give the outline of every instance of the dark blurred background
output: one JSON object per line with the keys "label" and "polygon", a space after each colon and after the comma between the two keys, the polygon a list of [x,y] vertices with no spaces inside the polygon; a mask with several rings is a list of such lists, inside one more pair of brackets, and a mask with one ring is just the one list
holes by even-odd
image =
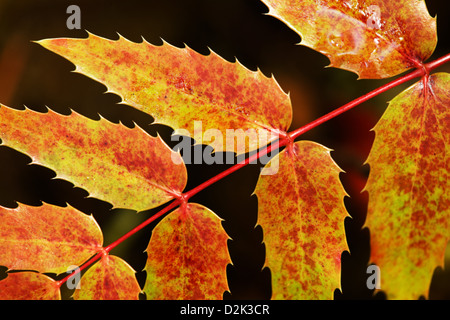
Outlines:
{"label": "dark blurred background", "polygon": [[[151,117],[125,105],[117,105],[121,98],[112,94],[105,94],[106,87],[82,75],[72,72],[75,66],[31,41],[55,37],[87,37],[86,31],[111,39],[118,39],[118,33],[130,40],[141,43],[142,38],[155,45],[161,44],[163,39],[173,45],[182,47],[186,44],[200,53],[207,54],[209,48],[231,62],[236,58],[249,69],[259,69],[268,76],[273,74],[283,89],[290,94],[294,110],[294,117],[291,129],[295,129],[389,81],[385,80],[357,80],[356,74],[332,68],[323,68],[329,63],[326,57],[306,47],[297,45],[301,39],[297,34],[277,19],[267,15],[268,8],[259,0],[206,0],[126,1],[0,0],[0,102],[11,107],[22,109],[25,104],[30,109],[45,111],[47,107],[63,114],[69,114],[71,109],[96,120],[99,114],[111,121],[132,127],[134,122],[154,136],[157,131],[171,147],[171,128],[159,125],[151,125]],[[344,252],[342,256],[342,288],[334,292],[335,299],[384,299],[383,291],[375,294],[366,287],[366,272],[370,251],[368,230],[363,228],[367,203],[367,193],[361,193],[370,168],[364,163],[375,135],[370,130],[382,114],[389,100],[414,82],[409,82],[375,98],[307,133],[301,138],[316,141],[334,150],[332,156],[345,173],[340,177],[349,195],[344,202],[351,217],[344,220],[350,252]],[[261,168],[256,165],[250,165],[222,180],[195,196],[192,200],[208,207],[224,219],[223,225],[230,237],[229,249],[233,264],[227,267],[230,292],[224,293],[224,298],[243,299],[267,299],[271,297],[270,272],[264,266],[264,247],[261,227],[254,228],[257,217],[257,198],[252,194]],[[63,206],[67,203],[95,217],[103,229],[106,246],[159,210],[158,209],[137,213],[131,210],[118,209],[110,210],[111,205],[97,199],[87,198],[87,191],[74,187],[70,182],[56,179],[53,171],[30,163],[30,158],[4,146],[0,146],[0,206],[15,207],[17,202],[38,206],[43,202]],[[145,279],[144,267],[146,258],[145,250],[155,222],[114,249],[112,253],[122,257],[136,270],[139,283],[143,286]],[[431,60],[450,52],[449,22],[450,2],[441,0],[426,1],[431,16],[437,16],[439,42]],[[450,299],[450,253],[447,249],[446,271],[436,268],[430,289],[430,299]],[[188,165],[188,190],[225,169],[226,165]],[[81,30],[69,30],[66,26],[67,6],[77,4],[81,10]],[[436,71],[450,71],[448,63]],[[0,267],[0,279],[4,277],[5,268]]]}

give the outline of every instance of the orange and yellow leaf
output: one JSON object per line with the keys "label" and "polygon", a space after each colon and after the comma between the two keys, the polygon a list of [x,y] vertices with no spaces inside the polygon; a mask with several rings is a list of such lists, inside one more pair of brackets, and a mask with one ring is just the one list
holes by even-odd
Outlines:
{"label": "orange and yellow leaf", "polygon": [[0,300],[61,300],[60,289],[58,285],[54,280],[47,276],[39,273],[31,272],[20,272],[16,273],[8,273],[7,278],[0,281]]}
{"label": "orange and yellow leaf", "polygon": [[37,207],[28,206],[21,204],[15,209],[0,207],[0,264],[5,266],[12,270],[36,270],[40,272],[50,272],[59,273],[66,272],[70,265],[79,265],[101,249],[103,238],[100,228],[92,216],[87,215],[71,207],[58,207],[47,204]]}
{"label": "orange and yellow leaf", "polygon": [[300,43],[326,55],[331,61],[330,66],[349,70],[358,74],[360,78],[384,78],[396,75],[412,67],[417,67],[416,62],[424,62],[433,52],[437,43],[436,20],[429,16],[424,0],[346,0],[342,1],[330,0],[262,0],[269,8],[269,14],[276,17],[284,22],[301,35],[302,39]]}
{"label": "orange and yellow leaf", "polygon": [[196,299],[200,300],[211,299],[222,299],[223,294],[228,288],[226,274],[226,265],[231,262],[227,248],[228,237],[221,225],[221,219],[208,209],[199,204],[189,203],[182,206],[163,219],[154,229],[147,250],[148,258],[145,269],[147,278],[144,288],[148,300],[155,300]]}
{"label": "orange and yellow leaf", "polygon": [[[76,71],[86,75],[106,85],[109,91],[120,95],[125,103],[153,116],[156,122],[171,126],[178,133],[190,136],[197,140],[201,139],[205,143],[210,143],[212,139],[208,134],[202,135],[209,130],[218,130],[224,138],[227,130],[248,130],[268,136],[275,135],[274,140],[280,131],[284,132],[289,128],[292,117],[292,109],[289,96],[283,92],[275,80],[264,76],[260,71],[250,71],[237,62],[231,63],[212,52],[207,56],[202,55],[189,48],[177,48],[166,43],[161,46],[155,46],[145,41],[141,43],[134,43],[121,37],[116,41],[106,39],[90,34],[87,39],[50,39],[38,41],[42,46],[64,57],[76,65]],[[258,139],[252,139],[244,149],[236,146],[233,141],[214,141],[214,148],[217,152],[222,150],[244,152],[259,148]],[[202,124],[195,126],[195,120]]]}
{"label": "orange and yellow leaf", "polygon": [[158,137],[154,138],[138,127],[131,129],[119,124],[114,124],[104,119],[95,121],[73,112],[68,116],[58,114],[50,110],[46,113],[40,113],[29,110],[22,111],[0,106],[0,137],[4,144],[30,156],[34,162],[54,170],[58,176],[86,189],[94,197],[110,202],[116,207],[121,207],[144,210],[156,207],[172,199],[183,191],[187,180],[187,172],[180,155],[174,152]]}
{"label": "orange and yellow leaf", "polygon": [[[331,157],[328,149],[316,143],[305,141],[300,141],[285,149],[268,163],[258,181],[255,192],[258,197],[258,223],[263,228],[266,251],[266,266],[270,268],[272,275],[272,299],[332,299],[334,290],[340,287],[341,253],[347,249],[344,227],[344,220],[347,215],[343,202],[345,192],[339,180],[340,170]],[[278,163],[278,173],[271,174],[273,163]]]}
{"label": "orange and yellow leaf", "polygon": [[369,194],[368,214],[366,224],[370,231],[371,241],[371,261],[380,266],[381,280],[381,288],[390,299],[417,299],[422,295],[427,297],[430,284],[434,269],[438,266],[443,266],[445,250],[450,237],[450,202],[449,198],[450,182],[449,175],[450,155],[450,92],[450,74],[439,73],[431,76],[426,87],[422,81],[415,84],[400,94],[391,101],[385,113],[375,127],[376,137],[367,161],[370,165],[370,173],[366,188]]}
{"label": "orange and yellow leaf", "polygon": [[124,260],[116,256],[110,255],[105,255],[85,273],[81,279],[79,284],[80,288],[75,290],[73,297],[76,300],[138,300],[139,294],[141,290],[135,276],[135,272],[132,267],[127,264]]}

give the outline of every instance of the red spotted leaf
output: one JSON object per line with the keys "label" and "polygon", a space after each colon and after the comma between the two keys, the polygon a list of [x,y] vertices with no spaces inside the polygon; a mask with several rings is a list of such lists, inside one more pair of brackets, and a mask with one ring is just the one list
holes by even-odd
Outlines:
{"label": "red spotted leaf", "polygon": [[445,250],[450,237],[450,202],[449,198],[450,182],[449,175],[450,155],[450,96],[448,88],[450,87],[450,74],[439,73],[431,76],[425,86],[423,81],[417,83],[400,94],[391,101],[385,113],[375,127],[376,137],[367,161],[370,165],[370,174],[366,187],[369,194],[368,214],[366,224],[370,231],[371,239],[371,261],[380,266],[381,278],[381,288],[390,299],[417,299],[421,296],[427,296],[434,269],[438,266],[443,266]]}
{"label": "red spotted leaf", "polygon": [[178,299],[222,299],[223,292],[228,290],[226,274],[226,265],[231,262],[227,248],[228,237],[221,225],[221,219],[208,209],[198,204],[190,203],[179,208],[163,219],[154,229],[147,250],[148,258],[145,268],[147,278],[144,288],[147,298],[153,300],[167,299],[171,300]]}
{"label": "red spotted leaf", "polygon": [[352,71],[358,74],[360,78],[383,78],[396,75],[426,60],[433,52],[437,42],[436,23],[435,19],[429,16],[424,0],[351,0],[337,1],[331,0],[262,0],[270,9],[269,14],[278,18],[300,34],[302,38],[301,44],[309,47],[326,55],[330,60],[332,66]]}
{"label": "red spotted leaf", "polygon": [[123,207],[143,210],[156,207],[172,199],[184,189],[187,179],[186,169],[179,154],[174,152],[158,137],[154,138],[138,127],[131,129],[119,124],[114,124],[106,120],[95,121],[73,112],[68,116],[58,114],[50,110],[46,113],[40,113],[29,110],[20,111],[0,106],[0,137],[5,145],[27,154],[37,163],[55,170],[58,176],[86,189],[94,197],[110,202],[116,207]]}
{"label": "red spotted leaf", "polygon": [[138,300],[139,294],[141,290],[135,276],[135,271],[123,260],[117,256],[109,255],[104,255],[101,259],[88,270],[82,277],[79,284],[79,289],[76,289],[73,298],[77,300]]}
{"label": "red spotted leaf", "polygon": [[42,46],[68,59],[76,65],[76,71],[86,75],[106,85],[108,90],[122,96],[123,102],[149,114],[155,118],[155,122],[171,126],[178,133],[194,137],[196,142],[212,143],[216,151],[230,151],[243,152],[260,147],[258,139],[251,139],[244,147],[234,143],[234,139],[224,140],[227,130],[239,130],[269,136],[273,141],[280,131],[284,132],[289,128],[292,116],[292,109],[289,96],[282,91],[274,79],[265,77],[260,71],[250,71],[237,62],[233,63],[228,62],[213,52],[206,56],[198,53],[189,48],[177,48],[165,43],[161,46],[156,46],[144,41],[140,43],[133,43],[121,37],[116,41],[106,39],[90,34],[87,39],[51,39],[38,41]]}
{"label": "red spotted leaf", "polygon": [[36,270],[40,272],[50,272],[59,273],[66,272],[69,266],[81,264],[100,249],[104,240],[100,229],[94,218],[83,213],[71,207],[58,207],[47,204],[37,207],[32,207],[21,204],[15,209],[0,207],[0,264],[14,270]]}
{"label": "red spotted leaf", "polygon": [[17,273],[8,273],[7,278],[0,281],[0,300],[61,300],[60,289],[56,281],[45,275],[33,272],[19,272]]}
{"label": "red spotted leaf", "polygon": [[328,149],[316,143],[305,141],[300,141],[282,151],[267,164],[258,181],[255,192],[258,197],[258,223],[263,228],[266,251],[266,265],[272,271],[272,299],[331,299],[335,289],[340,287],[341,254],[347,247],[344,229],[344,219],[347,215],[343,202],[345,192],[339,180],[340,170],[332,159]]}

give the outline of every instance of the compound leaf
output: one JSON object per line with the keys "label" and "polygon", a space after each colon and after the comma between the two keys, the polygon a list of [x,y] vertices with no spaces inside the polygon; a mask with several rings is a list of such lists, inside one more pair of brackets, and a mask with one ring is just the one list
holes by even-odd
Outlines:
{"label": "compound leaf", "polygon": [[450,202],[449,198],[450,182],[449,176],[450,132],[450,96],[448,88],[450,87],[450,74],[439,73],[430,76],[425,86],[423,80],[415,84],[395,97],[374,129],[376,134],[375,140],[367,161],[371,169],[366,188],[369,194],[369,202],[366,226],[370,229],[371,241],[371,261],[380,266],[381,280],[381,288],[390,299],[417,299],[422,295],[427,296],[434,269],[438,266],[443,266],[446,246],[450,238]]}
{"label": "compound leaf", "polygon": [[88,270],[82,277],[79,284],[80,288],[75,291],[73,298],[77,300],[138,300],[139,294],[141,290],[135,276],[135,272],[132,267],[119,257],[111,255],[104,255],[101,259]]}
{"label": "compound leaf", "polygon": [[8,273],[7,278],[0,281],[0,300],[61,300],[60,289],[56,281],[45,275],[33,272],[20,272],[16,273]]}
{"label": "compound leaf", "polygon": [[174,152],[158,137],[154,138],[138,127],[131,129],[119,124],[114,124],[104,119],[97,121],[84,117],[74,112],[68,116],[58,114],[50,110],[46,113],[40,113],[29,110],[20,111],[0,106],[0,137],[6,145],[31,156],[34,162],[55,170],[58,176],[86,189],[93,196],[111,203],[115,206],[143,210],[153,208],[170,200],[183,191],[187,180],[187,172],[180,155]]}
{"label": "compound leaf", "polygon": [[263,228],[266,251],[266,265],[272,271],[272,299],[332,299],[334,289],[340,288],[341,254],[347,247],[344,229],[344,219],[347,215],[343,202],[345,192],[339,180],[340,170],[332,159],[328,149],[316,143],[305,141],[300,141],[285,149],[268,163],[260,175],[255,191],[258,198],[258,223]]}
{"label": "compound leaf", "polygon": [[[42,46],[68,59],[76,65],[76,71],[86,75],[106,85],[109,91],[120,95],[125,103],[153,116],[156,122],[171,126],[177,133],[193,137],[197,142],[212,143],[216,151],[234,151],[240,153],[261,147],[257,139],[253,139],[244,146],[237,146],[233,139],[223,141],[227,129],[255,132],[265,136],[271,141],[275,139],[280,131],[284,132],[289,128],[292,117],[292,109],[289,96],[282,91],[274,79],[265,77],[260,71],[250,71],[237,62],[232,64],[212,52],[207,56],[202,55],[189,48],[177,48],[166,43],[161,46],[155,46],[145,41],[141,43],[134,43],[121,37],[116,41],[106,39],[90,34],[87,39],[50,39],[38,41]],[[222,138],[215,133],[215,141],[208,130],[218,130]]]}
{"label": "compound leaf", "polygon": [[15,270],[36,270],[40,272],[50,272],[59,273],[66,272],[71,265],[79,265],[100,249],[103,241],[102,233],[94,218],[83,213],[71,207],[58,207],[47,204],[37,207],[32,207],[21,204],[15,209],[0,207],[0,264]]}
{"label": "compound leaf", "polygon": [[301,44],[309,47],[326,55],[331,61],[330,66],[336,67],[352,71],[358,74],[360,78],[383,78],[396,75],[426,60],[433,52],[437,42],[436,23],[435,19],[430,17],[423,0],[402,0],[398,1],[384,0],[348,0],[344,1],[326,0],[262,0],[269,8],[269,14],[278,18],[300,34],[302,38]]}
{"label": "compound leaf", "polygon": [[145,268],[147,278],[144,289],[148,299],[203,299],[221,299],[224,291],[228,289],[226,274],[226,265],[231,262],[227,248],[228,237],[221,225],[221,219],[204,206],[192,202],[182,206],[163,219],[154,229],[147,250],[148,258]]}

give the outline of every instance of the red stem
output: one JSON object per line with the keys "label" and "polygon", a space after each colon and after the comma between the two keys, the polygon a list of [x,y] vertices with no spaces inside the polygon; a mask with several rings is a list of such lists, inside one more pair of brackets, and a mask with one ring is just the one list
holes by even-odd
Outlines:
{"label": "red stem", "polygon": [[288,143],[289,139],[285,138],[281,138],[283,139],[278,140],[263,148],[256,153],[242,161],[204,182],[196,187],[185,193],[184,192],[184,197],[185,201],[186,201],[193,196],[204,189],[227,176],[254,161],[269,153],[274,149],[284,146]]}
{"label": "red stem", "polygon": [[172,209],[180,205],[181,201],[180,199],[177,199],[171,203],[167,206],[139,225],[131,230],[109,245],[100,251],[79,268],[61,280],[57,281],[57,284],[59,287],[64,283],[70,278],[79,273],[91,265],[99,259],[104,255],[108,254],[112,249],[124,241],[128,238],[142,229]]}
{"label": "red stem", "polygon": [[59,287],[60,287],[67,281],[72,277],[79,273],[91,265],[99,259],[105,254],[104,250],[102,250],[98,252],[81,266],[73,271],[72,273],[68,275],[64,278],[58,281],[56,281],[56,285]]}
{"label": "red stem", "polygon": [[188,201],[194,195],[241,168],[267,154],[274,149],[282,147],[292,142],[299,136],[323,123],[382,93],[408,81],[418,77],[428,76],[430,71],[450,61],[450,53],[433,61],[423,65],[412,72],[388,83],[348,103],[315,120],[310,123],[291,132],[277,141],[272,143],[251,156],[222,172],[183,194],[157,213],[100,251],[79,268],[61,280],[56,282],[59,287],[70,278],[90,266],[104,255],[108,254],[111,250],[131,236],[171,210]]}
{"label": "red stem", "polygon": [[176,200],[172,202],[167,206],[139,225],[131,230],[121,237],[106,247],[104,248],[105,252],[109,253],[110,251],[122,242],[154,221],[166,213],[180,205],[182,201],[181,199],[176,199]]}
{"label": "red stem", "polygon": [[289,133],[292,140],[294,140],[302,134],[335,117],[372,98],[403,83],[404,83],[417,77],[426,76],[430,71],[447,62],[450,61],[450,53],[440,58],[429,63],[423,65],[423,68],[419,68],[410,73],[405,75],[382,86],[350,102],[315,120],[308,124]]}
{"label": "red stem", "polygon": [[425,64],[426,70],[427,68],[429,72],[438,67],[450,61],[450,53],[449,53],[435,60]]}

